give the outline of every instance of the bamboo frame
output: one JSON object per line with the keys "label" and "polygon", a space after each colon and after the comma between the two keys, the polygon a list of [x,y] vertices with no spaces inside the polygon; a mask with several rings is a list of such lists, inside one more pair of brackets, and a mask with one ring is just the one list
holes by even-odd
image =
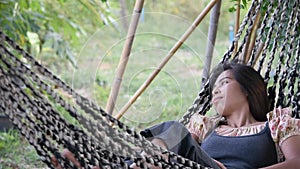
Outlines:
{"label": "bamboo frame", "polygon": [[251,36],[250,36],[251,38],[247,41],[251,41],[247,44],[248,47],[246,48],[245,55],[245,61],[248,62],[250,58],[251,54],[251,52],[252,52],[255,45],[255,39],[257,35],[257,31],[258,27],[260,24],[260,17],[261,17],[260,13],[258,13],[255,19],[253,27],[251,32]]}
{"label": "bamboo frame", "polygon": [[259,46],[255,56],[254,55],[254,60],[253,64],[254,66],[257,62],[262,52],[265,45],[264,43],[261,43]]}
{"label": "bamboo frame", "polygon": [[113,83],[106,107],[106,112],[110,114],[112,114],[114,109],[117,98],[122,81],[123,76],[128,62],[130,53],[131,51],[134,38],[135,34],[138,24],[141,12],[144,4],[144,0],[136,0],[131,22],[128,30],[126,39],[121,56],[117,70],[116,76]]}
{"label": "bamboo frame", "polygon": [[215,44],[216,39],[220,13],[221,5],[222,0],[215,5],[211,12],[210,20],[210,24],[208,33],[208,37],[207,41],[205,62],[203,70],[202,81],[201,87],[204,85],[207,80],[208,79],[211,67],[211,62],[213,55],[213,51]]}
{"label": "bamboo frame", "polygon": [[212,0],[204,9],[198,16],[192,24],[188,29],[182,36],[179,40],[171,49],[165,57],[162,62],[156,69],[148,78],[130,99],[127,103],[123,106],[115,117],[116,119],[120,119],[123,115],[137,99],[150,84],[158,74],[161,70],[172,57],[184,42],[191,34],[201,22],[203,19],[216,3],[220,1],[221,0]]}
{"label": "bamboo frame", "polygon": [[[254,44],[253,39],[255,39],[256,35],[256,26],[258,23],[260,16],[259,16],[260,14],[258,13],[255,18],[255,20],[252,27],[250,32],[246,40],[246,43],[242,50],[242,54],[241,54],[239,59],[245,64],[248,62],[248,53],[250,56],[252,49]],[[250,47],[252,46],[251,50],[249,50],[249,46]],[[249,53],[250,51],[250,54]]]}
{"label": "bamboo frame", "polygon": [[[239,29],[240,21],[240,10],[241,0],[238,0],[237,5],[236,16],[235,20],[236,18],[235,22],[235,26],[234,35],[236,35]],[[234,52],[233,51],[234,55],[237,51],[238,46],[238,42],[235,43]]]}

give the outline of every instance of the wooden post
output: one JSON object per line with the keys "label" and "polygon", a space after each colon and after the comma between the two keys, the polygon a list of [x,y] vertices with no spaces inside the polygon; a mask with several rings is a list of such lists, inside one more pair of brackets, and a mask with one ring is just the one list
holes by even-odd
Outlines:
{"label": "wooden post", "polygon": [[116,119],[120,119],[120,118],[129,108],[143,92],[150,84],[157,75],[170,59],[180,47],[184,42],[191,34],[201,22],[203,19],[216,3],[220,1],[221,0],[212,0],[198,16],[192,24],[179,40],[172,48],[165,57],[161,64],[157,67],[155,71],[149,76],[143,84],[130,99],[121,109],[117,115],[115,117]]}
{"label": "wooden post", "polygon": [[246,46],[246,49],[244,54],[245,58],[245,59],[246,64],[249,60],[251,55],[251,53],[253,49],[255,44],[255,40],[257,35],[257,31],[258,27],[260,24],[259,19],[260,21],[260,13],[258,13],[256,17],[254,22],[253,27],[249,36],[252,37],[247,41],[249,41],[249,45]]}
{"label": "wooden post", "polygon": [[127,14],[127,10],[126,7],[125,0],[119,0],[119,2],[121,9],[120,14],[122,18],[121,17],[121,21],[123,26],[123,28],[126,32],[128,28]]}
{"label": "wooden post", "polygon": [[219,1],[214,7],[212,10],[210,18],[210,23],[208,35],[206,50],[205,64],[204,65],[202,78],[202,82],[201,87],[204,85],[207,80],[209,76],[211,66],[211,62],[213,57],[213,52],[216,39],[217,32],[221,5],[221,1]]}
{"label": "wooden post", "polygon": [[116,76],[113,83],[106,107],[106,112],[110,114],[114,113],[113,112],[119,91],[126,66],[128,62],[135,34],[139,20],[140,15],[143,7],[144,1],[145,0],[136,0],[131,22],[128,31],[127,35],[123,49],[119,62],[119,64],[117,70]]}
{"label": "wooden post", "polygon": [[[235,28],[234,35],[236,35],[239,29],[240,21],[240,10],[241,0],[238,0],[237,4],[238,2],[237,7],[236,13]],[[237,51],[238,45],[238,42],[236,42],[234,49],[234,55]]]}

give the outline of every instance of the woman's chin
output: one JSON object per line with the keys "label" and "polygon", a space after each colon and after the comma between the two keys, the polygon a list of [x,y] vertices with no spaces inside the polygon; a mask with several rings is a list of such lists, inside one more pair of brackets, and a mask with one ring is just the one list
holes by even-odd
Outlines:
{"label": "woman's chin", "polygon": [[224,106],[218,105],[216,106],[214,106],[214,110],[216,111],[216,114],[218,114],[222,116],[224,112]]}

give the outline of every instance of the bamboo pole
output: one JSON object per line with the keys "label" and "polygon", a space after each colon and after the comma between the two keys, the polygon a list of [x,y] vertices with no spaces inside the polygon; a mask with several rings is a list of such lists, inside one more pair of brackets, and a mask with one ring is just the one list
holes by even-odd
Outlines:
{"label": "bamboo pole", "polygon": [[[241,0],[238,0],[237,5],[236,16],[235,20],[236,18],[235,22],[235,26],[234,35],[236,35],[239,29],[240,21],[240,10]],[[237,51],[238,45],[238,41],[237,43],[236,41],[234,49],[234,55]]]}
{"label": "bamboo pole", "polygon": [[126,66],[128,62],[135,34],[139,20],[142,9],[143,8],[144,0],[136,0],[131,22],[128,30],[127,35],[124,46],[122,51],[117,70],[116,76],[113,83],[106,107],[106,112],[110,114],[114,113],[113,112],[119,91],[122,81]]}
{"label": "bamboo pole", "polygon": [[261,43],[259,46],[255,56],[254,55],[254,60],[253,65],[255,65],[260,57],[261,54],[265,45],[264,43]]}
{"label": "bamboo pole", "polygon": [[216,3],[220,1],[221,0],[212,0],[204,9],[198,16],[192,24],[188,29],[182,36],[179,40],[172,48],[168,53],[167,55],[162,62],[156,69],[148,78],[130,99],[120,110],[118,114],[114,117],[119,120],[122,116],[137,99],[150,84],[157,75],[170,59],[180,47],[184,42],[191,34],[195,29],[201,22],[203,19]]}
{"label": "bamboo pole", "polygon": [[256,36],[255,32],[253,32],[257,29],[255,28],[258,21],[258,15],[260,14],[257,14],[254,22],[250,32],[248,36],[247,38],[246,36],[246,43],[243,48],[242,50],[242,54],[240,56],[240,60],[243,61],[244,64],[246,64],[248,60],[247,57],[248,52],[250,52],[252,51],[249,51],[249,47],[251,44],[253,38],[255,38],[252,36]]}
{"label": "bamboo pole", "polygon": [[252,34],[250,41],[251,41],[249,45],[249,47],[247,47],[247,49],[245,53],[246,53],[245,57],[245,61],[248,62],[250,58],[251,54],[252,51],[255,45],[255,39],[257,35],[257,32],[256,34],[259,24],[260,26],[260,21],[259,23],[260,17],[260,13],[258,13],[255,19],[253,29],[252,27],[251,36]]}
{"label": "bamboo pole", "polygon": [[207,80],[209,76],[211,65],[211,63],[213,55],[213,51],[215,44],[217,33],[218,26],[220,13],[221,4],[221,0],[213,7],[210,18],[210,23],[208,35],[206,50],[206,57],[204,66],[203,70],[202,81],[201,87],[204,85]]}

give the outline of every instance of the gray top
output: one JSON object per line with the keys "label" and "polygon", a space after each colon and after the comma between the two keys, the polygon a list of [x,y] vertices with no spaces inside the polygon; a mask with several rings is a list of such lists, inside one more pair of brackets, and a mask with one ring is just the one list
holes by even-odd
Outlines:
{"label": "gray top", "polygon": [[224,136],[218,135],[215,131],[210,134],[203,142],[201,147],[205,150],[206,153],[213,158],[221,162],[229,169],[253,169],[267,166],[278,163],[277,156],[276,146],[271,136],[271,132],[268,126],[267,122],[265,128],[260,132],[256,134],[244,136]]}

